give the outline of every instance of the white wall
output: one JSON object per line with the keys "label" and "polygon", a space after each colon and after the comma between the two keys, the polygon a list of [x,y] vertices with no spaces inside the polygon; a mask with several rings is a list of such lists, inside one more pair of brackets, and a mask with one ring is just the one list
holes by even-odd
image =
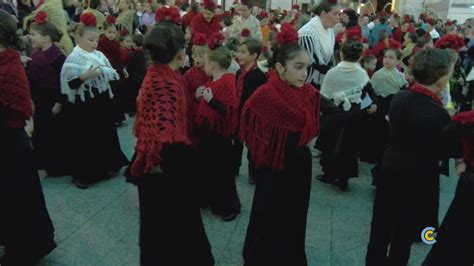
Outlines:
{"label": "white wall", "polygon": [[473,18],[474,16],[474,9],[470,8],[457,8],[451,7],[448,13],[447,17],[452,20],[456,20],[460,23],[464,23],[465,20],[469,18]]}

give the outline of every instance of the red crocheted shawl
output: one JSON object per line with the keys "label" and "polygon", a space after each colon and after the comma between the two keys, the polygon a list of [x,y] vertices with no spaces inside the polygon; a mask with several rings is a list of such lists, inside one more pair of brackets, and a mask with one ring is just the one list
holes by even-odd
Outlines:
{"label": "red crocheted shawl", "polygon": [[185,72],[184,77],[186,80],[188,87],[187,87],[189,92],[193,95],[194,95],[198,87],[203,86],[204,86],[211,81],[211,79],[206,73],[204,69],[205,68],[201,68],[194,66]]}
{"label": "red crocheted shawl", "polygon": [[240,124],[240,138],[246,143],[252,160],[258,169],[263,166],[271,167],[275,171],[280,171],[284,169],[285,146],[287,138],[289,132],[296,132],[301,133],[299,144],[301,146],[305,146],[315,137],[319,134],[319,126],[320,94],[313,86],[306,84],[299,89],[288,84],[273,72],[269,72],[269,79],[268,83],[258,88],[255,93],[251,96],[244,106]]}
{"label": "red crocheted shawl", "polygon": [[192,30],[193,34],[200,33],[204,34],[208,40],[212,34],[213,34],[220,31],[222,27],[217,16],[214,16],[211,22],[207,22],[204,18],[203,14],[201,13],[194,18],[191,23]]}
{"label": "red crocheted shawl", "polygon": [[187,97],[185,89],[185,82],[179,72],[173,70],[167,65],[156,64],[149,67],[141,88],[137,104],[137,114],[134,129],[134,134],[138,140],[135,148],[136,158],[131,167],[131,172],[133,176],[139,176],[148,173],[161,162],[161,151],[164,144],[171,144],[182,143],[190,145],[191,143],[189,135],[188,122]]}
{"label": "red crocheted shawl", "polygon": [[118,42],[110,40],[104,36],[100,38],[98,43],[97,50],[101,52],[106,56],[110,63],[113,68],[121,75],[121,71],[123,67],[121,63],[120,50],[120,46]]}
{"label": "red crocheted shawl", "polygon": [[[461,142],[463,152],[463,156],[466,163],[472,166],[474,166],[474,132],[472,131],[470,132],[466,132],[462,135]],[[474,111],[468,111],[470,112],[466,112],[460,113],[452,117],[452,120],[460,122],[463,125],[468,125],[472,127],[474,127]]]}
{"label": "red crocheted shawl", "polygon": [[226,106],[226,113],[223,115],[210,106],[202,97],[200,100],[196,112],[195,124],[199,127],[204,125],[210,128],[211,131],[223,136],[228,137],[235,134],[239,122],[238,111],[239,100],[237,96],[235,77],[231,72],[223,75],[220,79],[210,82],[206,87],[212,90],[214,98]]}
{"label": "red crocheted shawl", "polygon": [[32,105],[29,85],[26,73],[20,59],[20,55],[16,50],[8,49],[0,53],[0,107],[5,107],[13,111],[12,115],[17,121],[22,123],[30,117],[32,116]]}

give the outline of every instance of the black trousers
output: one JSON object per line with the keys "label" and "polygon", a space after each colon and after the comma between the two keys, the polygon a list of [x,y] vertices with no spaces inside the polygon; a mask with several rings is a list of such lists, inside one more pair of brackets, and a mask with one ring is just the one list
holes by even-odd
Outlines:
{"label": "black trousers", "polygon": [[205,231],[198,203],[195,199],[194,183],[195,176],[168,173],[146,175],[136,182],[138,187],[140,208],[140,237],[141,265],[214,265],[214,260],[211,252],[211,248]]}
{"label": "black trousers", "polygon": [[474,221],[474,170],[472,167],[461,176],[458,183],[455,196],[450,206],[436,237],[437,242],[435,243],[423,264],[425,266],[457,265],[461,266],[474,265],[474,242],[472,242],[474,235],[471,229]]}

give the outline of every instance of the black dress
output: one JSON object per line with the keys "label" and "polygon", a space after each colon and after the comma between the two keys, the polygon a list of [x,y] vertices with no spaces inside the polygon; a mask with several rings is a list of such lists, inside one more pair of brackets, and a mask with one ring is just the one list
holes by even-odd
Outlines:
{"label": "black dress", "polygon": [[[441,160],[450,157],[460,157],[460,148],[450,130],[449,131],[450,116],[444,108],[433,101],[430,97],[411,91],[400,91],[393,99],[389,109],[390,125],[390,132],[389,147],[385,152],[380,165],[371,226],[371,232],[366,261],[367,265],[407,265],[409,258],[411,245],[426,227],[437,227],[439,200],[439,164]],[[390,244],[390,251],[387,257],[387,251]]]}
{"label": "black dress", "polygon": [[[68,122],[69,138],[70,148],[68,157],[70,161],[72,175],[75,180],[79,180],[82,183],[89,184],[100,180],[111,174],[118,172],[123,166],[128,165],[128,160],[121,149],[118,136],[113,117],[114,110],[111,106],[112,102],[107,91],[101,94],[93,87],[94,99],[87,92],[84,102],[77,96],[74,104],[70,103],[66,105],[66,118]],[[69,86],[73,89],[78,88],[82,83],[81,79],[77,78],[69,82]]]}
{"label": "black dress", "polygon": [[307,265],[305,250],[305,242],[307,215],[309,204],[311,187],[312,157],[308,147],[297,147],[301,134],[289,132],[285,148],[284,171],[277,173],[268,168],[259,169],[254,198],[243,251],[244,265]]}
{"label": "black dress", "polygon": [[[201,198],[201,207],[205,207],[210,206],[211,210],[214,214],[222,216],[224,218],[241,212],[241,204],[238,195],[232,167],[233,165],[233,151],[232,138],[223,136],[209,130],[208,126],[205,124],[196,129],[198,141],[198,148],[199,176],[202,177]],[[223,104],[215,99],[212,99],[208,104],[222,114],[225,114],[226,108]]]}
{"label": "black dress", "polygon": [[[47,171],[48,175],[53,176],[65,175],[69,174],[67,164],[69,159],[64,157],[64,148],[67,144],[66,139],[64,115],[62,113],[55,115],[52,112],[52,108],[56,103],[65,104],[66,102],[64,95],[61,95],[59,84],[57,88],[46,87],[45,84],[52,84],[43,82],[40,80],[30,79],[30,85],[32,97],[35,107],[35,112],[33,117],[34,121],[33,144],[35,161],[38,169],[43,169]],[[61,54],[51,65],[52,70],[56,75],[58,82],[62,66],[65,60],[65,56]],[[53,79],[56,77],[42,77],[48,79]]]}
{"label": "black dress", "polygon": [[24,128],[8,128],[5,123],[8,110],[0,108],[0,204],[0,241],[5,247],[5,256],[1,265],[17,265],[32,266],[56,247],[54,240],[54,228],[48,213],[36,167],[34,167],[33,154]]}
{"label": "black dress", "polygon": [[[244,80],[242,93],[239,106],[239,114],[240,114],[245,103],[250,97],[259,87],[267,82],[267,77],[264,72],[257,67],[255,69],[247,73]],[[240,168],[242,159],[243,149],[243,145],[239,138],[238,139],[238,132],[233,139],[234,155],[235,159],[234,168],[234,174],[238,175]],[[253,174],[253,163],[249,161],[249,174]],[[239,70],[236,75],[238,81],[241,74],[241,70]]]}
{"label": "black dress", "polygon": [[136,102],[138,95],[139,90],[146,74],[146,70],[147,68],[145,52],[140,49],[138,49],[131,52],[129,57],[129,61],[127,66],[127,70],[129,77],[123,81],[124,83],[125,103],[125,111],[131,114],[136,113]]}
{"label": "black dress", "polygon": [[138,186],[140,209],[140,235],[141,265],[200,265],[207,266],[214,265],[214,260],[202,220],[196,187],[200,181],[194,173],[195,167],[191,148],[181,144],[163,145],[161,156],[162,160],[160,166],[163,171],[138,177],[131,177],[129,169],[126,174],[128,180]]}

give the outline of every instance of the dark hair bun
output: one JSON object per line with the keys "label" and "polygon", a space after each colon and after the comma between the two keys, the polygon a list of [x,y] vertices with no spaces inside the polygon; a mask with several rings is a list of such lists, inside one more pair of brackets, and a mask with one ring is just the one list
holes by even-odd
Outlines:
{"label": "dark hair bun", "polygon": [[151,58],[154,62],[163,64],[167,64],[171,62],[179,51],[184,48],[185,39],[184,38],[184,34],[181,28],[177,26],[172,23],[158,23],[145,37],[145,49],[149,50]]}

